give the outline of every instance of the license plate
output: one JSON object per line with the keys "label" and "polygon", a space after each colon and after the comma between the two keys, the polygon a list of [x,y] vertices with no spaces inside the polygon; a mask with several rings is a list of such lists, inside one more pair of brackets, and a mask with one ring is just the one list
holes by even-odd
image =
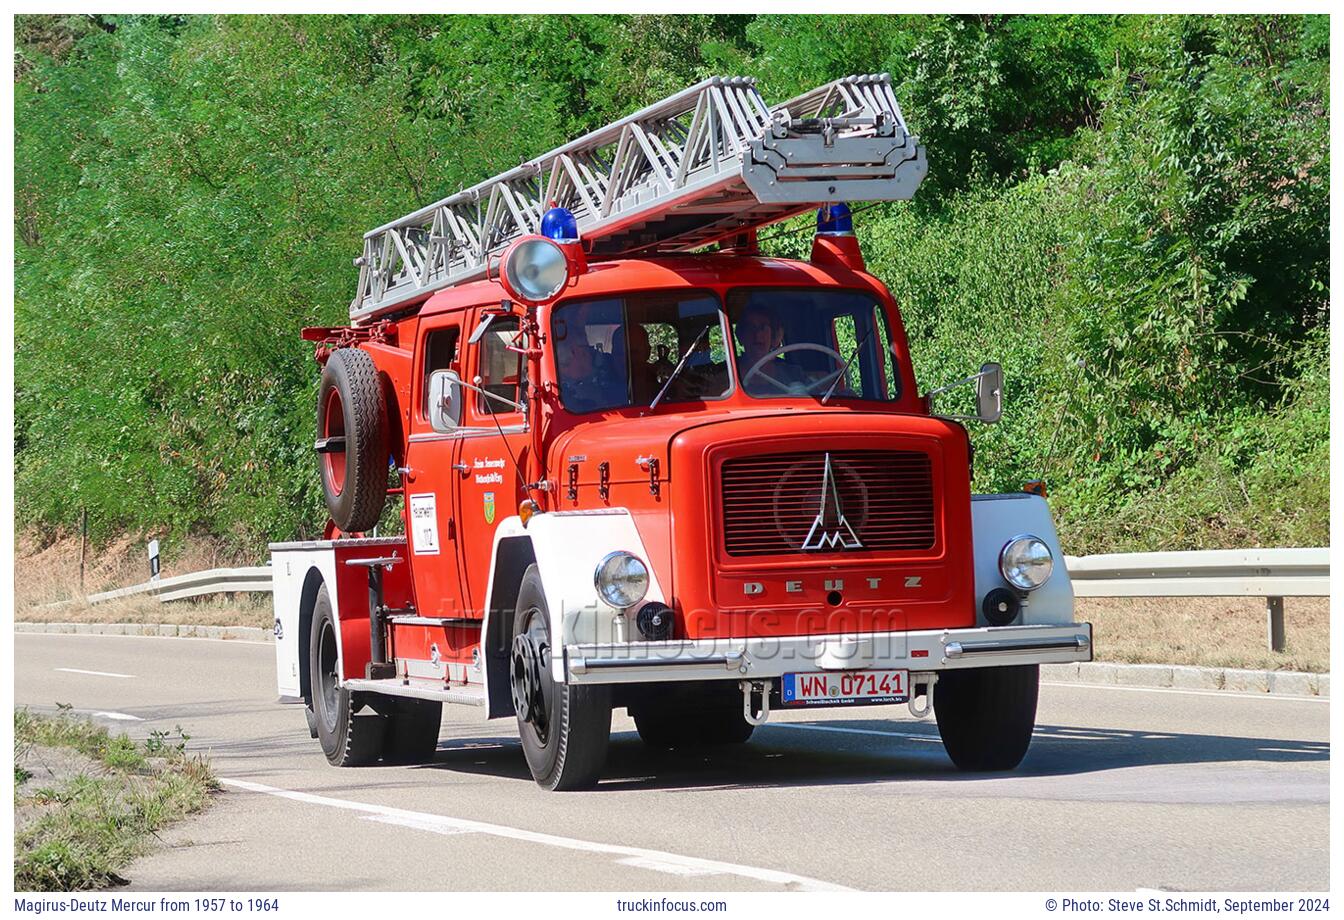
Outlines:
{"label": "license plate", "polygon": [[864,670],[860,671],[787,673],[782,676],[781,701],[787,705],[831,704],[850,702],[882,702],[899,703],[908,701],[908,670]]}

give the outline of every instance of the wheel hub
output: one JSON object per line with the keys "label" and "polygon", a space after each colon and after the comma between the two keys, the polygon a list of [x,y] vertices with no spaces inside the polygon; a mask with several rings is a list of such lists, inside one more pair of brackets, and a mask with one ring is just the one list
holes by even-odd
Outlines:
{"label": "wheel hub", "polygon": [[511,652],[511,693],[515,709],[520,719],[526,722],[541,722],[544,718],[544,701],[542,695],[542,680],[541,669],[542,651],[529,633],[522,633],[514,637]]}

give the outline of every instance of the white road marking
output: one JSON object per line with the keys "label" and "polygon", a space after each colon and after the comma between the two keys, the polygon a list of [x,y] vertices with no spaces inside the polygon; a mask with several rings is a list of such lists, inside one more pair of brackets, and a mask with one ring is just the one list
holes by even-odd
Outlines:
{"label": "white road marking", "polygon": [[129,679],[133,679],[135,675],[71,668],[55,668],[55,671],[107,677]]}
{"label": "white road marking", "polygon": [[15,631],[14,636],[30,636],[84,638],[150,639],[160,639],[189,641],[211,641],[226,642],[233,645],[250,645],[273,646],[274,642],[269,640],[224,639],[216,637],[196,636],[129,635],[109,633],[83,633],[28,631]]}
{"label": "white road marking", "polygon": [[441,822],[429,821],[418,818],[410,818],[388,815],[373,814],[363,816],[361,820],[406,827],[414,829],[446,835],[454,835],[470,833],[466,829],[447,826]]}
{"label": "white road marking", "polygon": [[140,717],[124,713],[108,711],[96,711],[91,714],[95,717],[101,717],[114,720],[127,721],[145,721]]}
{"label": "white road marking", "polygon": [[1210,690],[1129,686],[1075,682],[1063,682],[1041,681],[1042,686],[1062,687],[1066,688],[1178,694],[1212,696],[1227,699],[1256,700],[1291,702],[1329,703],[1330,697],[1293,695],[1223,690]]}
{"label": "white road marking", "polygon": [[731,875],[785,886],[794,890],[817,891],[851,891],[856,890],[841,885],[777,870],[748,866],[655,850],[589,841],[465,819],[351,801],[289,790],[238,779],[220,778],[223,784],[245,790],[309,804],[360,812],[381,821],[438,833],[478,833],[565,849],[621,857],[618,861],[638,860],[641,867],[685,874]]}

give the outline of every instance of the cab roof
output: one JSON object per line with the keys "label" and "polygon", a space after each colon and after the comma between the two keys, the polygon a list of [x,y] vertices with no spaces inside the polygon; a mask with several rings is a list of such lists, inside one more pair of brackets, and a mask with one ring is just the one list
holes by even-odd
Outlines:
{"label": "cab roof", "polygon": [[[885,287],[873,276],[837,265],[820,265],[807,261],[721,253],[700,255],[672,254],[593,262],[560,297],[559,301],[640,291],[708,288],[721,289],[737,286],[807,286],[866,289],[885,293]],[[499,280],[475,282],[438,292],[427,300],[419,312],[421,316],[437,315],[509,299]]]}

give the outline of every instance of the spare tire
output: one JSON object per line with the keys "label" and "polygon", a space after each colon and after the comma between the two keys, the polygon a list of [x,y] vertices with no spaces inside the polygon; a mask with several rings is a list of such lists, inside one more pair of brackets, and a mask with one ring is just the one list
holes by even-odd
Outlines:
{"label": "spare tire", "polygon": [[340,530],[347,533],[371,530],[378,522],[386,501],[388,458],[388,423],[376,366],[368,354],[356,348],[341,348],[331,354],[322,373],[317,404],[317,450],[324,494],[331,518]]}

